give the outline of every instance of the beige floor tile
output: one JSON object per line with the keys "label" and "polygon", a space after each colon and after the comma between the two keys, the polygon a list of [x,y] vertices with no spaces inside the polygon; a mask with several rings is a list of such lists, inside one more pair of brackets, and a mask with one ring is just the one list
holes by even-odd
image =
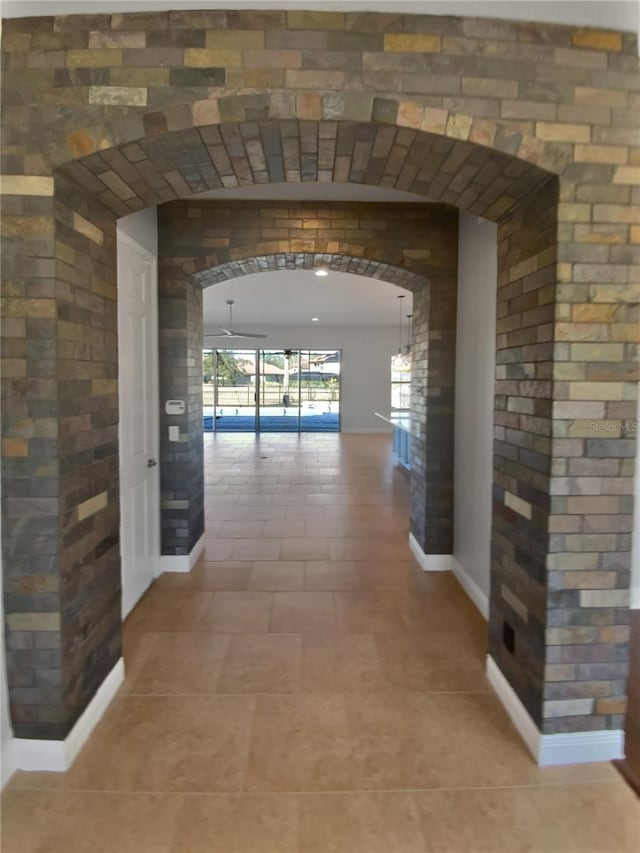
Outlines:
{"label": "beige floor tile", "polygon": [[239,539],[249,539],[262,538],[263,532],[264,522],[257,520],[250,520],[247,519],[238,521],[227,521],[222,523],[218,534],[220,538]]}
{"label": "beige floor tile", "polygon": [[132,664],[127,661],[127,670],[123,692],[127,694],[208,694],[215,693],[229,643],[229,635],[193,633],[178,634],[172,633],[147,633],[142,637]]}
{"label": "beige floor tile", "polygon": [[392,688],[413,691],[489,692],[490,687],[485,675],[486,640],[464,630],[458,631],[419,633],[381,634],[375,635],[377,653],[387,682]]}
{"label": "beige floor tile", "polygon": [[239,795],[218,795],[183,798],[176,822],[170,849],[171,853],[298,853],[298,825],[299,797],[273,794],[243,794]]}
{"label": "beige floor tile", "polygon": [[301,537],[299,538],[287,538],[282,540],[281,551],[281,558],[287,560],[321,560],[328,559],[329,555],[329,551],[326,537],[322,538]]}
{"label": "beige floor tile", "polygon": [[364,692],[383,691],[389,687],[382,669],[374,637],[368,634],[303,634],[302,677],[302,689],[306,692],[321,693]]}
{"label": "beige floor tile", "polygon": [[246,780],[246,791],[290,791],[347,790],[353,787],[352,756],[347,709],[343,698],[339,696],[296,695],[292,696],[258,696],[253,723],[250,755]]}
{"label": "beige floor tile", "polygon": [[180,806],[179,800],[171,795],[68,791],[22,790],[11,788],[2,794],[2,849],[4,853],[168,853],[171,849],[171,837]]}
{"label": "beige floor tile", "polygon": [[294,633],[335,631],[337,627],[335,607],[332,592],[304,592],[279,592],[273,593],[273,605],[269,630],[278,633]]}
{"label": "beige floor tile", "polygon": [[213,598],[200,623],[200,629],[204,631],[214,631],[222,633],[251,633],[266,632],[269,627],[269,622],[272,604],[272,594],[267,592],[249,592],[221,591],[213,594]]}
{"label": "beige floor tile", "polygon": [[201,559],[205,562],[222,561],[231,559],[231,552],[237,540],[231,539],[215,538],[206,540],[204,548],[201,555]]}
{"label": "beige floor tile", "polygon": [[410,575],[413,563],[409,561],[389,560],[372,560],[370,561],[354,561],[358,566],[358,571],[360,579],[360,587],[365,590],[400,590],[408,588]]}
{"label": "beige floor tile", "polygon": [[403,599],[394,592],[382,591],[347,591],[334,593],[334,597],[339,630],[354,633],[396,633],[404,628],[403,614],[402,609],[404,605]]}
{"label": "beige floor tile", "polygon": [[236,540],[231,552],[231,558],[234,560],[247,561],[270,560],[276,560],[280,559],[280,539],[249,539],[245,540],[239,539]]}
{"label": "beige floor tile", "polygon": [[218,684],[218,691],[224,693],[287,693],[299,691],[302,644],[301,636],[297,634],[239,634],[232,637]]}
{"label": "beige floor tile", "polygon": [[479,850],[489,853],[591,853],[630,853],[637,850],[640,837],[640,808],[631,791],[620,785],[587,783],[569,786],[525,787],[446,791],[416,792],[414,796],[421,814],[423,831],[428,853],[456,853]]}
{"label": "beige floor tile", "polygon": [[305,566],[305,590],[353,590],[360,588],[360,580],[359,561],[334,561],[324,560],[322,561],[306,561]]}
{"label": "beige floor tile", "polygon": [[190,696],[119,696],[111,706],[70,770],[65,773],[19,773],[10,783],[16,787],[36,787],[52,789],[110,791],[182,792],[238,792],[243,787],[255,700],[253,696],[234,695]]}
{"label": "beige floor tile", "polygon": [[278,561],[258,561],[254,563],[248,583],[248,589],[255,590],[274,591],[301,590],[304,586],[304,561],[280,560]]}
{"label": "beige floor tile", "polygon": [[253,561],[227,561],[215,563],[200,563],[192,569],[193,582],[194,588],[210,591],[241,591],[247,589],[250,575],[253,567]]}
{"label": "beige floor tile", "polygon": [[301,519],[289,519],[287,520],[272,520],[264,522],[263,535],[266,538],[293,538],[305,536],[305,521]]}
{"label": "beige floor tile", "polygon": [[380,793],[350,793],[306,795],[300,798],[300,842],[299,853],[402,853],[424,853],[425,848],[419,807],[411,794],[395,792]]}
{"label": "beige floor tile", "polygon": [[411,554],[407,543],[397,538],[393,540],[349,537],[350,538],[329,539],[329,550],[331,559],[346,560],[390,560],[407,561],[411,559]]}
{"label": "beige floor tile", "polygon": [[139,624],[147,630],[161,630],[184,631],[194,630],[202,614],[210,602],[212,597],[210,592],[194,589],[183,590],[171,589],[164,589],[154,583],[145,595],[127,618],[127,622],[132,624]]}

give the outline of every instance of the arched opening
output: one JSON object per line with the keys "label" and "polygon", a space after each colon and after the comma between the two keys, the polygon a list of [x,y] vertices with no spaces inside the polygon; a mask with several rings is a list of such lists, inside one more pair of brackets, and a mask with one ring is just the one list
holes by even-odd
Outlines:
{"label": "arched opening", "polygon": [[[69,730],[119,654],[119,567],[118,558],[114,427],[117,422],[114,326],[115,220],[129,212],[220,187],[288,180],[293,182],[313,180],[375,184],[409,191],[441,206],[451,206],[499,223],[498,358],[494,498],[492,618],[489,649],[535,722],[542,726],[546,613],[546,580],[549,533],[554,342],[558,184],[554,172],[565,168],[563,149],[518,137],[517,156],[496,149],[497,140],[471,141],[464,115],[438,132],[420,129],[429,125],[429,109],[417,104],[394,123],[276,119],[221,123],[181,129],[154,128],[148,137],[95,151],[59,167],[55,174],[55,278],[60,284],[58,313],[70,335],[57,357],[69,374],[58,388],[65,431],[76,417],[85,425],[61,440],[61,491],[51,519],[65,518],[65,564],[75,574],[61,604],[62,618],[73,641],[71,674],[61,693],[66,697],[62,719],[45,725],[17,722],[17,732],[41,732],[54,737]],[[450,552],[452,488],[451,422],[453,417],[452,344],[456,316],[449,272],[432,265],[433,254],[412,254],[400,248],[386,259],[375,246],[376,238],[360,254],[346,238],[318,238],[310,248],[304,237],[293,239],[263,234],[254,248],[254,257],[272,258],[311,254],[341,258],[351,254],[430,280],[422,292],[424,325],[416,333],[425,360],[416,377],[423,390],[420,411],[424,451],[413,476],[412,513],[414,535],[424,555]],[[165,297],[186,307],[199,276],[232,274],[241,268],[246,254],[224,239],[180,258],[167,275]],[[87,479],[102,484],[112,510],[96,523],[76,515]],[[504,644],[502,626],[517,620],[518,654]],[[93,582],[106,593],[83,610],[79,602]],[[189,330],[172,328],[172,337],[189,352]],[[90,305],[79,310],[75,295],[79,287],[91,292]],[[10,544],[28,549],[28,534]],[[83,362],[99,365],[89,379]]]}

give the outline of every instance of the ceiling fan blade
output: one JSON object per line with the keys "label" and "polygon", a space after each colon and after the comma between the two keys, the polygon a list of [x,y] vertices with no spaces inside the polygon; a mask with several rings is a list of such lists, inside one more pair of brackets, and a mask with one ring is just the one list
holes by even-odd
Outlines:
{"label": "ceiling fan blade", "polygon": [[264,339],[268,337],[267,334],[255,333],[234,332],[233,336],[235,337],[257,339]]}

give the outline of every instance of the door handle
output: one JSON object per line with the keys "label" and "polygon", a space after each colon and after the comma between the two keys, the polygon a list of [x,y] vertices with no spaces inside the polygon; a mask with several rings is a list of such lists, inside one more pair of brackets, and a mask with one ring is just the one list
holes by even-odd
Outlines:
{"label": "door handle", "polygon": [[156,460],[152,458],[147,461],[147,467],[150,468],[156,467],[158,464]]}

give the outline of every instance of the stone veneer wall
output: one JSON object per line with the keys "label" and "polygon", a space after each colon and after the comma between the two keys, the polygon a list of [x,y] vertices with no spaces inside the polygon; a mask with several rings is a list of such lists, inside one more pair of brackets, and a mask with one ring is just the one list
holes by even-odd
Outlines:
{"label": "stone veneer wall", "polygon": [[[263,269],[308,267],[324,263],[333,268],[389,280],[415,292],[413,327],[427,330],[413,351],[414,382],[412,389],[413,424],[412,531],[426,553],[453,553],[453,412],[457,262],[457,210],[446,205],[197,201],[168,202],[159,208],[159,258],[160,306],[165,302],[168,322],[183,329],[183,305],[165,301],[165,290],[178,282],[178,293],[186,292],[190,286],[182,281],[190,272],[201,287]],[[180,364],[173,368],[170,348],[162,358],[161,397],[184,397],[186,389]],[[173,524],[176,516],[191,517],[191,504],[167,513],[163,505],[163,524]],[[184,437],[201,444],[201,424],[194,420]],[[174,458],[166,455],[175,446],[167,442],[162,454],[163,467]],[[163,382],[164,371],[171,371],[171,382]],[[179,482],[186,480],[178,465]],[[443,352],[439,360],[435,350]],[[422,296],[426,289],[431,298]]]}
{"label": "stone veneer wall", "polygon": [[[175,274],[159,274],[158,284],[159,332],[160,449],[161,513],[161,551],[163,555],[188,555],[204,532],[203,410],[202,391],[202,291],[189,277]],[[164,407],[164,400],[181,399],[186,403],[185,416],[167,416]],[[179,421],[180,443],[170,442],[168,438],[168,426]],[[167,234],[159,220],[159,250],[162,255]]]}
{"label": "stone veneer wall", "polygon": [[[635,34],[499,21],[367,13],[189,11],[12,19],[3,23],[3,363],[4,554],[12,711],[18,734],[46,738],[65,734],[118,653],[119,633],[117,600],[117,449],[109,439],[114,377],[108,344],[114,304],[113,219],[128,212],[216,187],[285,180],[354,181],[407,190],[500,222],[508,230],[551,173],[558,181],[553,320],[535,323],[544,344],[552,339],[550,437],[546,583],[528,583],[518,548],[511,559],[507,545],[495,553],[502,584],[492,594],[492,619],[516,615],[530,627],[517,632],[514,660],[499,652],[500,666],[546,732],[614,728],[620,726],[627,664],[629,559],[634,432],[629,426],[637,390],[640,215],[640,93]],[[528,432],[518,400],[531,396],[543,410],[549,399],[542,390],[524,395],[524,379],[502,401],[501,417],[516,410],[521,418],[515,429],[499,424],[499,458],[510,461],[493,499],[505,507],[496,533],[515,525],[526,540],[543,533],[545,509],[538,511],[546,473],[526,463],[520,434]],[[544,241],[519,246],[514,231],[500,265],[500,280],[513,267],[514,282],[538,272]],[[517,324],[533,322],[513,297],[505,307],[514,325],[503,350],[517,350]],[[69,321],[82,347],[75,359],[65,356]],[[543,695],[530,695],[529,667]],[[66,414],[78,395],[78,415]]]}

